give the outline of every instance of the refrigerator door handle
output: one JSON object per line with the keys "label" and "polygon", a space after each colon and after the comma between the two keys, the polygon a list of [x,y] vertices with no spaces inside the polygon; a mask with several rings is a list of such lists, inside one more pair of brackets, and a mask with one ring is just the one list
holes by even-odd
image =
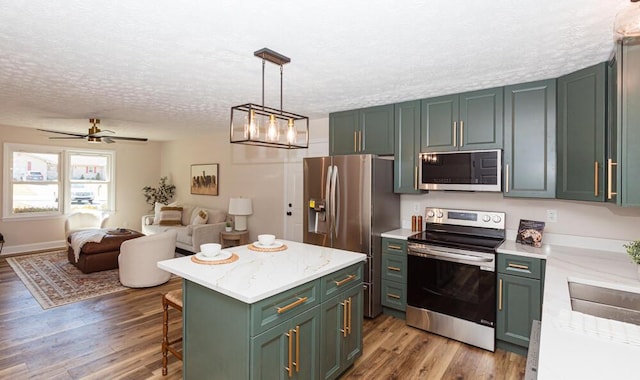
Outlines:
{"label": "refrigerator door handle", "polygon": [[[323,196],[325,200],[325,213],[326,221],[329,222],[331,221],[331,202],[330,197],[333,166],[328,166],[327,169],[325,192]],[[329,235],[331,235],[331,224],[328,230]]]}
{"label": "refrigerator door handle", "polygon": [[332,185],[332,192],[331,196],[332,196],[331,202],[332,212],[332,223],[335,233],[335,237],[338,237],[339,225],[340,222],[339,217],[340,208],[339,210],[340,195],[338,187],[339,183],[339,178],[338,167],[334,166],[333,172]]}

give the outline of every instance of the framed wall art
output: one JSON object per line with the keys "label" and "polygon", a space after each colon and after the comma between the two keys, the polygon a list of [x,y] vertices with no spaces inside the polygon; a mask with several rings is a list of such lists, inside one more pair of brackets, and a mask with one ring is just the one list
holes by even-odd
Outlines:
{"label": "framed wall art", "polygon": [[191,167],[191,182],[190,186],[191,190],[191,194],[217,196],[219,192],[218,164],[193,164]]}

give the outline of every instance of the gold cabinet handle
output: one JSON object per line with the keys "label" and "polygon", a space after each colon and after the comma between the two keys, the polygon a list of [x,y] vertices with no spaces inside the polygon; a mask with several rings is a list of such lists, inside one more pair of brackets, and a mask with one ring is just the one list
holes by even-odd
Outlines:
{"label": "gold cabinet handle", "polygon": [[455,120],[453,123],[453,147],[457,147],[457,123]]}
{"label": "gold cabinet handle", "polygon": [[304,296],[306,297],[300,297],[295,301],[283,307],[276,307],[277,313],[280,314],[285,312],[293,308],[302,304],[307,301],[308,297]]}
{"label": "gold cabinet handle", "polygon": [[362,131],[360,131],[358,132],[359,138],[359,151],[362,151],[363,150],[362,137]]}
{"label": "gold cabinet handle", "polygon": [[388,249],[401,250],[402,248],[401,246],[393,245],[389,244],[387,247]]}
{"label": "gold cabinet handle", "polygon": [[288,373],[288,377],[291,378],[293,374],[292,357],[292,330],[290,329],[287,334],[285,334],[288,338],[288,367],[285,367]]}
{"label": "gold cabinet handle", "polygon": [[498,310],[502,310],[502,290],[503,280],[501,279],[499,279],[498,300]]}
{"label": "gold cabinet handle", "polygon": [[594,163],[594,196],[597,197],[598,197],[598,186],[599,188],[598,179],[598,162],[597,159]]}
{"label": "gold cabinet handle", "polygon": [[463,147],[464,143],[464,122],[462,119],[460,122],[460,147]]}
{"label": "gold cabinet handle", "polygon": [[389,266],[388,265],[387,269],[393,271],[399,271],[397,272],[401,271],[401,268]]}
{"label": "gold cabinet handle", "polygon": [[343,310],[343,327],[340,331],[343,333],[343,337],[346,337],[347,335],[347,302],[345,299],[345,301],[340,303],[341,306],[342,304]]}
{"label": "gold cabinet handle", "polygon": [[607,161],[607,176],[608,180],[607,191],[607,199],[611,200],[614,195],[617,195],[617,192],[613,192],[612,189],[613,170],[613,166],[617,166],[617,163],[613,162],[610,158]]}
{"label": "gold cabinet handle", "polygon": [[505,177],[505,192],[508,193],[509,191],[509,164],[506,164]]}
{"label": "gold cabinet handle", "polygon": [[336,286],[340,286],[356,278],[356,276],[352,274],[351,274],[347,276],[348,277],[340,281],[334,281],[334,282]]}
{"label": "gold cabinet handle", "polygon": [[347,332],[350,336],[351,333],[352,319],[352,299],[353,298],[349,297],[347,303],[348,301],[348,317]]}
{"label": "gold cabinet handle", "polygon": [[416,165],[414,168],[414,189],[417,190],[418,190],[418,168]]}
{"label": "gold cabinet handle", "polygon": [[296,372],[299,372],[300,349],[300,327],[301,326],[297,325],[294,331],[294,333],[296,336],[296,359],[293,363],[296,369]]}
{"label": "gold cabinet handle", "polygon": [[387,293],[387,297],[396,299],[400,299],[401,297],[398,295],[390,293]]}
{"label": "gold cabinet handle", "polygon": [[524,270],[529,270],[529,267],[527,265],[523,265],[511,263],[508,263],[508,267],[511,268],[519,269]]}
{"label": "gold cabinet handle", "polygon": [[354,147],[354,152],[355,152],[359,151],[357,149],[357,131],[354,130],[354,135],[353,139]]}

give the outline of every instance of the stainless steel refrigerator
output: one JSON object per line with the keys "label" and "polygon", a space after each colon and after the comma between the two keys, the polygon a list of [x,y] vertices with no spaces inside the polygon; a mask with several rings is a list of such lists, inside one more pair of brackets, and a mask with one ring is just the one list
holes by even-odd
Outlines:
{"label": "stainless steel refrigerator", "polygon": [[372,318],[381,313],[381,255],[382,247],[380,234],[400,227],[400,196],[393,192],[393,161],[370,155],[346,155],[304,159],[304,198],[303,241],[307,243],[362,253],[368,255],[365,267],[364,302],[365,316]]}

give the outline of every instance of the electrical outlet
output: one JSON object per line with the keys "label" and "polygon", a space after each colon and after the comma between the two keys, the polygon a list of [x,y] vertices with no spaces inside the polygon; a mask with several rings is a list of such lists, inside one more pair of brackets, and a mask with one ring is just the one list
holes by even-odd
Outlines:
{"label": "electrical outlet", "polygon": [[557,210],[553,209],[549,209],[545,212],[547,212],[547,222],[554,223],[558,221],[558,214]]}
{"label": "electrical outlet", "polygon": [[420,204],[418,202],[414,202],[413,205],[413,212],[418,212],[419,214],[420,210]]}

